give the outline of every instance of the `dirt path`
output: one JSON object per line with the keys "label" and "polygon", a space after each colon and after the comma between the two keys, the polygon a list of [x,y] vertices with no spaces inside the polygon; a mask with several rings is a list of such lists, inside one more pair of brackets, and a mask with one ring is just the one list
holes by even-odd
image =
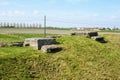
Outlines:
{"label": "dirt path", "polygon": [[[8,34],[21,33],[28,33],[39,34],[43,34],[44,32],[44,30],[42,29],[0,29],[0,34]],[[67,30],[46,30],[46,33],[51,34],[70,34],[71,33],[75,31]]]}

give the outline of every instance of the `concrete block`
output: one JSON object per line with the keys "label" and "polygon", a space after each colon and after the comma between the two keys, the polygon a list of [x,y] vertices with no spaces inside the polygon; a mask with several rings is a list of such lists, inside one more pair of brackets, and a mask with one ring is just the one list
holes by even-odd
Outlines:
{"label": "concrete block", "polygon": [[0,43],[0,47],[4,47],[8,44],[3,43]]}
{"label": "concrete block", "polygon": [[[12,41],[11,46],[17,46],[22,47],[23,46],[23,42],[13,42]],[[9,43],[9,45],[10,45],[10,44]]]}
{"label": "concrete block", "polygon": [[57,43],[55,39],[53,38],[27,38],[26,40],[25,38],[24,45],[25,46],[30,46],[34,48],[35,49],[40,50],[43,45],[47,45],[56,44]]}

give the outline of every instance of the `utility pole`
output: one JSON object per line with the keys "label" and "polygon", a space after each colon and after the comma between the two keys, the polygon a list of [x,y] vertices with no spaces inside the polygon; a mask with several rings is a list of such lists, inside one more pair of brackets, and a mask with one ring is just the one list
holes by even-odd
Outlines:
{"label": "utility pole", "polygon": [[44,16],[44,38],[46,38],[46,16]]}

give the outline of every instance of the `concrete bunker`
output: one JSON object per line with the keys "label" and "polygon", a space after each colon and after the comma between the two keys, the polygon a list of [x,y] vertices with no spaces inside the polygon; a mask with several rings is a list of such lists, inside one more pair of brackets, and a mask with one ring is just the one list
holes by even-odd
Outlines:
{"label": "concrete bunker", "polygon": [[34,48],[35,49],[40,50],[43,45],[47,45],[56,44],[56,42],[57,44],[56,39],[52,38],[27,38],[26,40],[25,38],[24,45],[25,46],[30,46]]}
{"label": "concrete bunker", "polygon": [[107,42],[103,39],[105,38],[100,36],[99,37],[98,32],[85,32],[79,33],[73,32],[75,33],[71,33],[71,36],[76,36],[74,35],[78,36],[82,36],[93,39],[93,40],[103,43]]}

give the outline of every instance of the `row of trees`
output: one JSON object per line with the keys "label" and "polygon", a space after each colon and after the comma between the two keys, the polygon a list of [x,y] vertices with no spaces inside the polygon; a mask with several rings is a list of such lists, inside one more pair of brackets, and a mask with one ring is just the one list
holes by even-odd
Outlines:
{"label": "row of trees", "polygon": [[40,23],[15,23],[5,22],[1,22],[0,24],[0,28],[41,28],[42,27]]}

